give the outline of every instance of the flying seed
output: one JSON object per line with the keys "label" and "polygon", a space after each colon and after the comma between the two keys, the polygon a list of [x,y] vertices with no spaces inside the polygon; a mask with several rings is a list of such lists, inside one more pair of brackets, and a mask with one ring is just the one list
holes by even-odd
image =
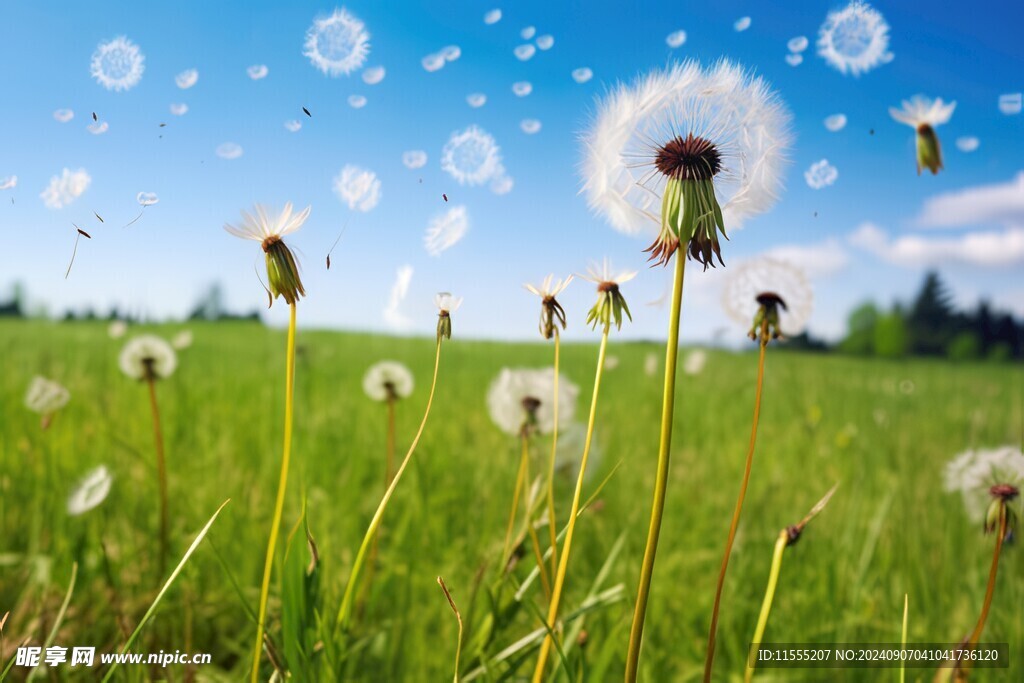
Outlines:
{"label": "flying seed", "polygon": [[98,122],[98,118],[96,113],[94,112],[92,112],[92,117],[94,121],[94,122]]}
{"label": "flying seed", "polygon": [[76,227],[77,231],[80,235],[84,236],[89,239],[92,239],[90,234],[81,229]]}
{"label": "flying seed", "polygon": [[334,249],[337,245],[347,229],[348,225],[347,220],[338,236],[329,251],[326,258],[326,266],[329,271],[331,265],[330,256]]}
{"label": "flying seed", "polygon": [[447,195],[443,193],[442,196],[445,202],[449,201]]}
{"label": "flying seed", "polygon": [[94,214],[97,219],[102,223],[106,222],[104,220],[98,213],[94,211]]}
{"label": "flying seed", "polygon": [[302,107],[302,109],[307,116],[311,118],[311,114],[309,110],[305,107]]}

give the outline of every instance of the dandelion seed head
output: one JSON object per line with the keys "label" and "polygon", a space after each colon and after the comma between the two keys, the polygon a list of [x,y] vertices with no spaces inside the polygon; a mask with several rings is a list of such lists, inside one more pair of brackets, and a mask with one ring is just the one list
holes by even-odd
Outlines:
{"label": "dandelion seed head", "polygon": [[490,25],[495,24],[501,20],[502,16],[502,11],[499,9],[493,9],[486,12],[483,20],[485,24]]}
{"label": "dandelion seed head", "polygon": [[90,68],[91,74],[98,83],[108,90],[116,92],[129,90],[138,84],[145,70],[144,57],[138,46],[124,36],[119,36],[108,42],[100,44],[92,56]]}
{"label": "dandelion seed head", "polygon": [[644,374],[649,377],[654,377],[657,373],[659,366],[659,358],[657,354],[652,352],[650,352],[645,355],[644,364]]}
{"label": "dandelion seed head", "polygon": [[525,119],[520,122],[520,127],[523,132],[530,135],[535,134],[541,130],[542,125],[540,121],[536,119]]}
{"label": "dandelion seed head", "polygon": [[1015,93],[1000,94],[998,101],[998,108],[1001,113],[1005,115],[1017,115],[1021,113],[1024,102],[1024,94],[1019,92]]}
{"label": "dandelion seed head", "polygon": [[70,401],[70,393],[64,386],[57,382],[40,376],[34,376],[30,383],[24,400],[25,406],[31,411],[46,416],[55,413],[64,407]]}
{"label": "dandelion seed head", "polygon": [[745,328],[749,328],[763,303],[758,298],[767,293],[784,301],[786,305],[779,312],[779,328],[785,336],[796,336],[804,331],[813,310],[813,290],[804,272],[796,266],[772,257],[760,257],[742,263],[729,270],[728,279],[723,290],[722,304],[727,315]]}
{"label": "dandelion seed head", "polygon": [[362,73],[362,78],[363,82],[369,85],[375,85],[380,83],[384,80],[386,73],[385,67],[381,66],[373,66],[365,69]]}
{"label": "dandelion seed head", "polygon": [[666,38],[666,43],[669,47],[674,49],[682,46],[686,42],[687,34],[685,30],[677,30],[670,33]]}
{"label": "dandelion seed head", "polygon": [[533,26],[527,26],[520,30],[520,35],[523,40],[529,40],[533,38],[536,33],[536,28]]}
{"label": "dandelion seed head", "polygon": [[571,72],[571,76],[574,81],[579,84],[585,83],[591,80],[593,76],[593,71],[588,67],[582,67],[575,69]]}
{"label": "dandelion seed head", "polygon": [[123,348],[119,357],[119,366],[123,373],[130,378],[138,380],[159,379],[165,379],[172,375],[177,366],[177,356],[172,346],[162,338],[152,334],[144,334],[133,338],[127,342]]}
{"label": "dandelion seed head", "polygon": [[839,113],[826,117],[824,120],[824,125],[827,130],[831,132],[837,132],[843,129],[847,123],[847,118],[845,114]]}
{"label": "dandelion seed head", "polygon": [[992,496],[990,489],[993,485],[1006,483],[1017,486],[1024,483],[1024,455],[1019,448],[1009,445],[991,449],[974,449],[958,454],[947,464],[944,473],[944,485],[947,492],[960,493],[968,515],[974,521],[982,521]]}
{"label": "dandelion seed head", "polygon": [[460,205],[450,207],[445,213],[433,217],[427,228],[424,238],[424,245],[428,253],[433,256],[438,256],[444,251],[453,246],[461,240],[469,229],[469,220],[467,207]]}
{"label": "dandelion seed head", "polygon": [[523,44],[514,48],[513,52],[516,58],[521,61],[528,61],[536,54],[536,47],[531,44]]}
{"label": "dandelion seed head", "polygon": [[435,305],[441,314],[451,314],[458,310],[463,301],[463,297],[457,297],[449,292],[440,292],[435,295],[434,300]]}
{"label": "dandelion seed head", "polygon": [[348,97],[347,101],[350,107],[354,109],[360,109],[364,107],[367,103],[367,99],[364,95],[353,94]]}
{"label": "dandelion seed head", "polygon": [[747,30],[751,26],[752,20],[750,16],[745,16],[738,19],[734,24],[734,30],[737,32],[742,32]]}
{"label": "dandelion seed head", "polygon": [[175,83],[179,89],[188,89],[192,87],[197,83],[199,76],[197,69],[188,69],[178,74],[175,78]]}
{"label": "dandelion seed head", "polygon": [[[542,434],[552,433],[554,426],[554,386],[555,374],[553,368],[532,369],[520,368],[503,368],[487,390],[487,405],[492,420],[504,433],[514,436],[520,435],[525,425]],[[578,387],[560,373],[558,380],[558,428],[568,427],[575,414]]]}
{"label": "dandelion seed head", "polygon": [[397,361],[385,360],[374,364],[368,369],[363,378],[363,388],[365,393],[371,400],[381,402],[406,398],[412,394],[414,387],[414,378],[408,367]]}
{"label": "dandelion seed head", "polygon": [[242,147],[239,144],[231,142],[227,142],[218,146],[215,151],[216,156],[226,160],[234,160],[239,158],[243,155],[244,151]]}
{"label": "dandelion seed head", "polygon": [[112,483],[112,476],[107,467],[101,465],[88,473],[72,491],[67,501],[67,510],[70,516],[78,516],[96,507],[103,502],[109,493]]}
{"label": "dandelion seed head", "polygon": [[402,162],[405,167],[409,169],[418,169],[424,167],[428,160],[428,156],[426,152],[422,150],[410,150],[403,153],[402,158]]}
{"label": "dandelion seed head", "polygon": [[268,75],[269,71],[268,66],[261,64],[256,64],[248,67],[246,71],[248,76],[252,80],[260,80],[264,78]]}
{"label": "dandelion seed head", "polygon": [[186,329],[179,332],[171,339],[171,346],[176,350],[183,350],[189,348],[193,342],[193,333],[189,330]]}
{"label": "dandelion seed head", "polygon": [[46,207],[52,209],[60,209],[69,205],[84,193],[91,183],[91,177],[85,169],[71,170],[65,167],[60,175],[52,177],[48,186],[40,195]]}
{"label": "dandelion seed head", "polygon": [[535,43],[538,49],[543,51],[547,51],[553,47],[555,41],[553,36],[549,34],[545,34],[540,36],[536,38]]}
{"label": "dandelion seed head", "polygon": [[957,147],[961,152],[968,153],[976,151],[980,145],[980,141],[977,137],[971,136],[964,136],[956,139],[955,143]]}
{"label": "dandelion seed head", "polygon": [[830,65],[843,74],[858,76],[890,61],[893,57],[889,50],[889,26],[880,12],[861,0],[854,0],[842,10],[830,11],[820,29],[817,43],[818,53]]}
{"label": "dandelion seed head", "polygon": [[804,175],[807,185],[813,189],[821,189],[833,185],[838,177],[838,172],[836,168],[829,163],[826,158],[814,163],[805,171]]}
{"label": "dandelion seed head", "polygon": [[242,221],[239,225],[224,224],[225,231],[237,237],[263,243],[271,239],[278,239],[295,232],[304,224],[310,213],[311,207],[307,206],[303,211],[293,215],[293,206],[291,202],[287,202],[281,212],[276,212],[260,204],[256,204],[253,213],[242,210]]}
{"label": "dandelion seed head", "polygon": [[462,185],[480,185],[486,183],[496,176],[503,167],[500,150],[494,138],[488,133],[474,124],[463,130],[453,132],[442,150],[441,157],[441,168]]}
{"label": "dandelion seed head", "polygon": [[316,19],[307,31],[303,54],[309,58],[311,63],[324,74],[332,77],[347,76],[364,65],[370,50],[370,36],[363,22],[343,8],[337,9],[329,16]]}
{"label": "dandelion seed head", "polygon": [[532,83],[525,81],[521,81],[513,83],[512,88],[513,93],[518,97],[523,97],[527,96],[532,92],[533,88]]}
{"label": "dandelion seed head", "polygon": [[57,122],[64,123],[70,122],[74,118],[74,114],[73,110],[69,109],[59,109],[54,111],[53,117]]}
{"label": "dandelion seed head", "polygon": [[348,163],[335,178],[333,182],[333,191],[350,210],[368,212],[377,206],[381,197],[381,182],[373,171]]}
{"label": "dandelion seed head", "polygon": [[108,334],[111,339],[118,339],[124,337],[128,330],[128,326],[126,322],[119,320],[114,320],[108,327]]}
{"label": "dandelion seed head", "polygon": [[700,349],[695,349],[685,355],[683,363],[683,369],[684,373],[691,376],[695,376],[701,373],[706,365],[707,357],[706,352]]}

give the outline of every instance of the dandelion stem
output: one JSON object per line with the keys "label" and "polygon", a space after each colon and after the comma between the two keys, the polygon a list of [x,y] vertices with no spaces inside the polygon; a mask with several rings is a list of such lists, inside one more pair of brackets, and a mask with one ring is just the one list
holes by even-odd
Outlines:
{"label": "dandelion stem", "polygon": [[[908,630],[909,594],[905,594],[902,625],[901,646],[901,650],[906,650]],[[899,683],[905,683],[905,662],[901,656]]]}
{"label": "dandelion stem", "polygon": [[406,469],[409,464],[424,430],[433,403],[438,375],[441,352],[441,335],[437,340],[433,377],[423,418],[406,454],[398,468],[395,475],[381,500],[373,516],[356,555],[336,621],[335,630],[348,628],[352,610],[352,605],[361,572],[370,544],[380,525],[385,510]]}
{"label": "dandelion stem", "polygon": [[998,565],[1002,547],[1006,534],[1008,521],[1005,503],[1000,502],[998,534],[995,545],[983,607],[978,622],[969,639],[969,643],[971,647],[975,646],[979,641],[987,620],[993,598],[997,575]]}
{"label": "dandelion stem", "polygon": [[604,368],[607,344],[610,328],[610,322],[605,322],[600,343],[596,372],[583,453],[581,460],[568,523],[560,555],[547,617],[548,632],[543,641],[532,679],[534,683],[538,683],[544,679],[547,660],[553,643],[552,635],[556,628],[561,596],[564,587],[581,497],[592,440],[601,380]]}
{"label": "dandelion stem", "polygon": [[[389,487],[393,478],[394,466],[395,436],[395,406],[396,400],[393,395],[389,395],[387,401],[387,435],[386,442],[385,491]],[[367,564],[367,575],[356,608],[357,617],[361,618],[368,600],[375,575],[379,551],[379,539],[380,535],[379,531],[374,535]]]}
{"label": "dandelion stem", "polygon": [[396,430],[395,407],[396,400],[393,396],[389,396],[387,402],[388,417],[387,436],[385,487],[389,487],[394,475],[394,463],[396,443]]}
{"label": "dandelion stem", "polygon": [[[789,535],[787,530],[783,528],[778,537],[774,549],[772,562],[767,586],[751,645],[751,653],[755,652],[763,637],[775,594],[783,557],[784,551],[789,542]],[[744,679],[745,683],[750,683],[754,670],[752,663],[756,661],[749,654]]]}
{"label": "dandelion stem", "polygon": [[557,328],[554,328],[554,369],[553,392],[553,426],[547,485],[547,507],[551,553],[550,552],[551,572],[552,577],[557,574],[557,528],[554,501],[554,482],[556,461],[559,417],[559,372],[560,350],[560,335]]}
{"label": "dandelion stem", "polygon": [[271,574],[280,524],[282,518],[291,451],[294,407],[296,312],[296,303],[292,302],[289,309],[289,324],[287,337],[286,368],[285,411],[282,461],[274,512],[265,559],[258,612],[256,643],[255,641],[251,679],[252,683],[257,683],[262,650]]}
{"label": "dandelion stem", "polygon": [[666,356],[659,450],[655,485],[649,529],[641,571],[627,654],[625,677],[626,683],[636,683],[644,624],[664,508],[669,470],[679,338],[679,331],[686,255],[677,252]]}
{"label": "dandelion stem", "polygon": [[521,496],[522,488],[525,476],[525,467],[526,463],[524,457],[521,455],[514,488],[509,519],[506,532],[503,550],[499,566],[500,572],[504,573],[506,567],[510,559],[510,555],[512,551],[511,544],[513,531],[518,510],[518,504]]}
{"label": "dandelion stem", "polygon": [[751,433],[742,481],[732,518],[717,583],[709,632],[703,682],[710,683],[714,659],[719,612],[725,577],[749,482],[755,448],[762,398],[765,358],[765,354],[769,339],[767,317],[761,324],[760,344],[755,399]]}
{"label": "dandelion stem", "polygon": [[156,382],[155,377],[151,374],[147,374],[147,381],[150,405],[153,421],[154,436],[156,448],[160,505],[160,527],[159,574],[162,578],[166,565],[166,559],[168,551],[168,499],[166,466],[163,436],[155,386]]}
{"label": "dandelion stem", "polygon": [[524,488],[523,493],[525,501],[524,505],[526,529],[529,536],[536,560],[545,597],[550,601],[551,595],[551,587],[539,541],[533,521],[533,507],[532,488],[530,484],[529,465],[530,456],[529,451],[529,437],[525,430],[521,436],[522,448],[522,459],[524,470]]}

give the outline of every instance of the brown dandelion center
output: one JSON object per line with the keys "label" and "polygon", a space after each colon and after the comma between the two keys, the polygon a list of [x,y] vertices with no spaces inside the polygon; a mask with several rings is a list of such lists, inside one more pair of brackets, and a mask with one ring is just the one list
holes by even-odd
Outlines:
{"label": "brown dandelion center", "polygon": [[391,381],[386,381],[382,384],[385,391],[389,400],[396,400],[398,397],[397,389],[395,383]]}
{"label": "brown dandelion center", "polygon": [[597,286],[597,291],[600,293],[611,293],[613,294],[619,292],[619,285],[614,282],[600,282]]}
{"label": "brown dandelion center", "polygon": [[697,137],[691,133],[685,138],[677,136],[657,149],[655,165],[659,171],[670,178],[680,180],[710,180],[722,170],[722,159],[721,154],[715,144],[705,138]]}
{"label": "brown dandelion center", "polygon": [[262,247],[265,252],[269,252],[273,246],[281,241],[280,236],[276,235],[271,235],[264,239],[262,243]]}
{"label": "brown dandelion center", "polygon": [[535,416],[541,404],[541,400],[531,396],[526,396],[520,401],[525,412],[532,417]]}
{"label": "brown dandelion center", "polygon": [[1009,502],[1015,499],[1019,494],[1018,488],[1010,484],[995,484],[990,489],[990,494],[995,498],[1003,500],[1005,502]]}
{"label": "brown dandelion center", "polygon": [[780,307],[784,310],[788,310],[786,303],[779,294],[772,292],[763,292],[754,297],[757,303],[767,308],[773,308]]}
{"label": "brown dandelion center", "polygon": [[924,135],[934,135],[934,130],[930,124],[926,123],[922,123],[917,126],[917,133]]}

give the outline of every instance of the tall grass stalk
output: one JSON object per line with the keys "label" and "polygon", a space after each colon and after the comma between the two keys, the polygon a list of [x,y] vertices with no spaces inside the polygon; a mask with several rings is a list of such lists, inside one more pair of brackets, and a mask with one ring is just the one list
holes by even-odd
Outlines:
{"label": "tall grass stalk", "polygon": [[767,318],[762,323],[759,338],[759,355],[751,433],[739,495],[737,499],[731,521],[716,587],[708,639],[703,679],[705,683],[710,683],[712,673],[716,642],[717,629],[721,598],[728,566],[751,474],[753,457],[755,451],[762,397],[766,349],[770,339],[768,332],[768,323]]}
{"label": "tall grass stalk", "polygon": [[[395,397],[390,395],[386,401],[387,409],[387,431],[384,487],[385,492],[390,485],[394,475],[394,462],[396,438],[395,433],[395,405],[397,401]],[[379,551],[379,538],[380,534],[378,530],[373,539],[369,558],[367,562],[367,578],[361,591],[359,601],[356,608],[357,614],[362,615],[367,600],[368,600],[375,575]]]}
{"label": "tall grass stalk", "polygon": [[553,428],[549,463],[547,477],[547,508],[550,543],[550,570],[553,577],[557,572],[557,526],[554,502],[554,483],[557,452],[559,417],[560,334],[556,326],[554,332],[554,368],[553,391]]}
{"label": "tall grass stalk", "polygon": [[531,483],[529,464],[530,457],[529,446],[529,434],[524,430],[520,437],[522,448],[522,460],[524,468],[524,504],[526,531],[531,543],[537,565],[540,570],[540,578],[546,599],[550,602],[551,594],[551,585],[536,529],[533,522],[534,500],[534,488]]}
{"label": "tall grass stalk", "polygon": [[681,309],[686,257],[682,252],[677,251],[666,355],[660,437],[656,477],[648,535],[642,564],[627,653],[625,676],[626,683],[636,683],[644,626],[665,503],[669,470],[673,420]]}
{"label": "tall grass stalk", "polygon": [[460,612],[455,603],[442,577],[438,575],[437,581],[443,592],[456,618],[458,626],[458,635],[457,644],[454,667],[453,683],[459,683],[459,676],[461,653],[461,648],[463,637],[463,621]]}
{"label": "tall grass stalk", "polygon": [[382,498],[373,516],[356,555],[335,623],[335,631],[347,631],[350,625],[353,603],[362,568],[365,563],[370,545],[380,525],[385,510],[406,469],[410,462],[425,428],[431,409],[436,389],[441,353],[441,335],[438,335],[436,347],[435,360],[431,386],[423,418],[407,452]]}
{"label": "tall grass stalk", "polygon": [[294,301],[289,305],[289,323],[287,339],[285,412],[282,461],[274,512],[266,554],[258,608],[257,631],[254,648],[251,682],[257,683],[264,636],[267,606],[272,568],[283,510],[291,452],[294,406],[296,311],[296,305]]}
{"label": "tall grass stalk", "polygon": [[549,630],[542,643],[539,656],[532,679],[534,683],[538,683],[543,680],[553,640],[552,634],[556,629],[561,597],[566,578],[572,543],[582,495],[582,491],[592,440],[601,380],[604,368],[610,324],[606,322],[603,328],[600,344],[596,371],[583,454],[581,460],[568,523],[560,555],[546,622]]}
{"label": "tall grass stalk", "polygon": [[159,515],[159,549],[158,574],[162,577],[165,569],[169,543],[168,534],[169,519],[166,463],[163,434],[156,392],[156,375],[150,371],[146,376],[149,400],[153,422],[153,428],[157,459],[160,510]]}
{"label": "tall grass stalk", "polygon": [[512,546],[512,541],[518,509],[519,502],[522,496],[522,491],[527,470],[526,452],[521,450],[521,454],[513,494],[509,517],[505,537],[502,554],[499,565],[499,573],[504,574],[505,571],[511,558]]}
{"label": "tall grass stalk", "polygon": [[[908,628],[909,594],[905,594],[901,639],[901,650],[905,650],[907,642]],[[905,683],[905,661],[901,656],[899,683]]]}

